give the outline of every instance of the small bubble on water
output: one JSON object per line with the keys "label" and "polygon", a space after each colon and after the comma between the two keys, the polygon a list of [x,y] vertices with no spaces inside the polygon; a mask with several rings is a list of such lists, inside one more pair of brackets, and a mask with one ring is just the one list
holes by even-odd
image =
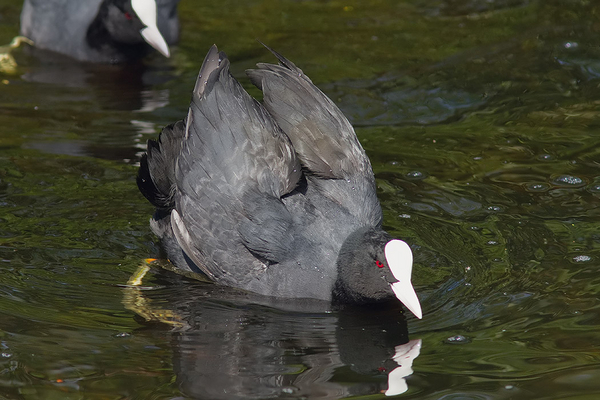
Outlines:
{"label": "small bubble on water", "polygon": [[591,185],[588,187],[588,191],[594,193],[600,193],[600,184],[593,184],[595,185]]}
{"label": "small bubble on water", "polygon": [[565,48],[567,49],[576,48],[578,47],[578,43],[576,42],[566,42],[564,45]]}
{"label": "small bubble on water", "polygon": [[415,179],[415,180],[424,178],[424,174],[422,172],[418,171],[411,171],[406,174],[406,177],[410,179]]}
{"label": "small bubble on water", "polygon": [[486,243],[489,245],[498,245],[499,243],[499,242],[494,240],[490,240]]}
{"label": "small bubble on water", "polygon": [[574,257],[573,256],[573,261],[577,263],[587,262],[591,261],[592,258],[590,256],[584,255],[579,255]]}
{"label": "small bubble on water", "polygon": [[553,180],[553,183],[560,186],[579,186],[583,184],[584,183],[582,179],[578,177],[569,175],[561,175]]}
{"label": "small bubble on water", "polygon": [[534,184],[530,184],[526,186],[526,190],[530,191],[531,192],[543,192],[548,190],[549,188],[550,187],[546,184],[540,183],[536,183]]}
{"label": "small bubble on water", "polygon": [[505,389],[510,390],[514,389],[514,386],[512,385],[507,385],[506,384]]}
{"label": "small bubble on water", "polygon": [[401,214],[400,213],[399,218],[410,219],[411,217],[411,215],[409,214]]}
{"label": "small bubble on water", "polygon": [[1,353],[0,354],[3,358],[8,358],[12,357],[12,354],[6,352],[3,352]]}
{"label": "small bubble on water", "polygon": [[543,155],[539,155],[538,158],[539,159],[544,161],[548,161],[553,159],[553,157],[549,154],[541,154]]}
{"label": "small bubble on water", "polygon": [[472,341],[468,338],[462,335],[456,335],[448,338],[444,341],[444,343],[449,344],[467,344],[471,342]]}
{"label": "small bubble on water", "polygon": [[130,337],[131,335],[131,334],[126,332],[122,332],[118,333],[114,336],[119,338]]}
{"label": "small bubble on water", "polygon": [[487,209],[489,211],[498,212],[502,211],[502,208],[499,206],[488,206]]}

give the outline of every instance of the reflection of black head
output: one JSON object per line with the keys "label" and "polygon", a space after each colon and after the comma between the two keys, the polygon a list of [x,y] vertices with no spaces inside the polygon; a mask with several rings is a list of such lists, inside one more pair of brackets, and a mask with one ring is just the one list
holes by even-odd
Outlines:
{"label": "reflection of black head", "polygon": [[363,374],[372,374],[378,372],[388,372],[398,365],[391,359],[395,353],[395,347],[409,341],[406,319],[399,313],[400,309],[397,301],[391,301],[388,306],[380,305],[376,307],[358,307],[344,310],[340,313],[336,333],[336,337],[342,361],[351,367],[353,371]]}

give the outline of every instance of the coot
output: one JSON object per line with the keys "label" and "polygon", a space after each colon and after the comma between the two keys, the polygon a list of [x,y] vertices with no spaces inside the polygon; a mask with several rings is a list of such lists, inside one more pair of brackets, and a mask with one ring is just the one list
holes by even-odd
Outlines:
{"label": "coot", "polygon": [[25,0],[21,16],[21,34],[34,41],[36,47],[64,54],[82,61],[105,63],[115,63],[127,61],[141,57],[145,54],[149,44],[168,58],[170,56],[168,45],[177,42],[179,33],[179,22],[177,14],[177,4],[180,0]]}
{"label": "coot", "polygon": [[141,159],[137,180],[140,191],[157,208],[150,225],[160,238],[169,258],[176,267],[184,271],[200,273],[217,283],[269,296],[294,299],[305,298],[356,304],[384,302],[397,297],[418,318],[422,317],[421,307],[411,283],[412,251],[405,242],[393,238],[382,229],[382,211],[376,195],[376,185],[371,165],[349,122],[335,104],[293,63],[274,51],[280,65],[258,64],[258,69],[246,71],[250,79],[264,94],[263,105],[251,97],[229,72],[229,59],[214,45],[207,54],[194,87],[191,104],[186,118],[163,129],[157,141],[148,140],[147,153]]}

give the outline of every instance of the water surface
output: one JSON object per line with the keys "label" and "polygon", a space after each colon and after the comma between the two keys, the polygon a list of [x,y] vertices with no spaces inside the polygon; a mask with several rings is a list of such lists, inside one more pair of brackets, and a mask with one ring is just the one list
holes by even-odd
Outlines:
{"label": "water surface", "polygon": [[[154,54],[135,66],[92,66],[23,50],[16,51],[18,73],[0,75],[0,399],[342,398],[382,398],[395,393],[404,399],[592,399],[600,395],[600,232],[600,41],[599,8],[594,2],[505,0],[435,1],[231,1],[191,0],[181,2],[182,40],[168,60]],[[398,309],[327,310],[317,305],[268,301],[185,278],[153,265],[139,290],[124,286],[144,258],[160,256],[160,248],[147,223],[152,210],[135,186],[136,164],[147,139],[156,137],[162,127],[185,116],[197,71],[210,45],[216,43],[232,59],[232,72],[253,95],[260,96],[243,74],[258,61],[276,61],[254,38],[266,42],[300,66],[347,114],[373,163],[387,230],[412,244],[415,255],[413,282],[423,304],[424,320],[402,316]],[[17,32],[21,1],[5,0],[0,5],[0,43],[8,43]],[[402,381],[397,368],[411,364],[414,372]]]}

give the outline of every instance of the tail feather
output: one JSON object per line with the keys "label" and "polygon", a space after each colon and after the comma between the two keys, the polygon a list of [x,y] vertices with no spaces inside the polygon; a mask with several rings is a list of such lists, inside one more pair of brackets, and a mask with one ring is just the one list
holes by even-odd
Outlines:
{"label": "tail feather", "polygon": [[228,60],[224,52],[219,52],[217,46],[213,45],[210,49],[205,58],[202,65],[195,85],[194,91],[200,99],[205,93],[207,94],[211,92],[213,86],[219,78],[219,74],[213,74],[214,71],[219,69],[222,70],[229,64],[222,64],[222,61]]}
{"label": "tail feather", "polygon": [[175,162],[180,151],[181,146],[181,142],[185,134],[185,122],[179,121],[164,128],[159,137],[158,141],[149,140],[147,146],[147,154],[143,155],[141,160],[137,178],[137,185],[142,194],[156,207],[160,209],[171,209],[174,207],[175,181]]}

